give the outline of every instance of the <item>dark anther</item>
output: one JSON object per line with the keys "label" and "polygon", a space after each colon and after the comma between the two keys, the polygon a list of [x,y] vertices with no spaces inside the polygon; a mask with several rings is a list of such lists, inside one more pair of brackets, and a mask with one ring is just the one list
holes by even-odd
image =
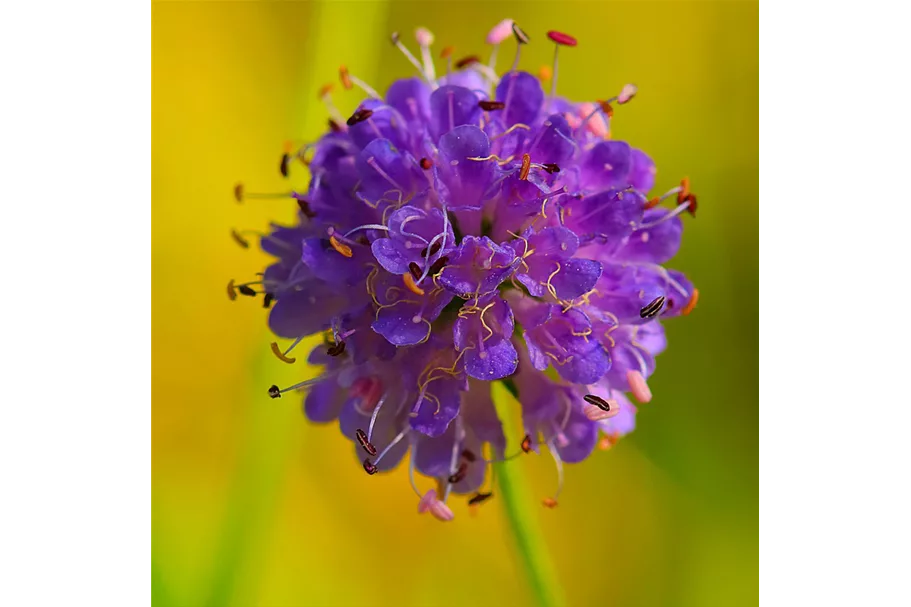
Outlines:
{"label": "dark anther", "polygon": [[647,318],[653,318],[658,315],[663,308],[666,300],[665,296],[659,296],[640,309],[640,317],[644,319]]}
{"label": "dark anther", "polygon": [[368,458],[363,461],[363,466],[365,471],[370,475],[375,475],[378,471],[377,466],[372,463],[369,458]]}
{"label": "dark anther", "polygon": [[433,161],[426,157],[422,158],[419,163],[420,167],[424,170],[428,170],[433,167]]}
{"label": "dark anther", "polygon": [[526,434],[521,444],[521,449],[522,447],[523,452],[528,453],[530,452],[532,444],[532,438],[530,435]]}
{"label": "dark anther", "polygon": [[428,272],[429,275],[434,275],[441,271],[449,260],[447,256],[443,256],[434,262],[429,269]]}
{"label": "dark anther", "polygon": [[246,296],[256,297],[257,293],[254,289],[246,285],[239,285],[237,288],[240,293]]}
{"label": "dark anther", "polygon": [[455,484],[461,481],[465,476],[467,472],[467,464],[463,462],[459,466],[456,471],[456,472],[449,476],[447,480],[451,484]]}
{"label": "dark anther", "polygon": [[328,355],[334,357],[339,356],[345,352],[346,348],[346,342],[341,341],[328,347],[327,352]]}
{"label": "dark anther", "polygon": [[610,405],[607,401],[596,395],[592,394],[587,394],[584,396],[584,400],[589,403],[596,406],[604,411],[608,412],[611,410]]}
{"label": "dark anther", "polygon": [[263,307],[265,308],[269,308],[271,304],[274,299],[274,295],[272,293],[266,292],[264,298],[263,303]]}
{"label": "dark anther", "polygon": [[421,256],[425,258],[435,255],[439,251],[442,246],[441,241],[437,241],[428,249],[426,246],[421,252]]}
{"label": "dark anther", "polygon": [[470,498],[468,502],[469,505],[474,505],[482,503],[493,496],[493,492],[489,493],[479,493]]}
{"label": "dark anther", "polygon": [[552,174],[560,172],[560,168],[557,164],[553,163],[546,163],[541,165],[548,173]]}
{"label": "dark anther", "polygon": [[356,438],[358,442],[367,453],[371,456],[376,456],[377,452],[376,448],[369,441],[367,435],[362,429],[358,428],[356,431]]}
{"label": "dark anther", "polygon": [[232,301],[236,300],[237,294],[235,288],[234,281],[232,278],[227,285],[227,293],[230,300]]}
{"label": "dark anther", "polygon": [[408,266],[409,271],[414,278],[416,280],[420,279],[421,275],[421,268],[414,262],[410,262]]}
{"label": "dark anther", "polygon": [[480,58],[475,55],[471,55],[458,60],[455,64],[456,69],[461,69],[470,65],[480,62]]}
{"label": "dark anther", "polygon": [[528,44],[530,41],[530,39],[526,33],[513,21],[512,30],[516,39],[518,43],[523,44]]}
{"label": "dark anther", "polygon": [[390,37],[392,44],[394,45],[398,44],[400,37],[400,36],[399,32],[393,32]]}
{"label": "dark anther", "polygon": [[289,173],[289,165],[291,157],[289,153],[283,153],[280,164],[280,172],[283,177],[287,178]]}
{"label": "dark anther", "polygon": [[690,193],[684,197],[684,201],[690,203],[686,211],[695,217],[697,208],[697,199],[694,194]]}
{"label": "dark anther", "polygon": [[301,211],[307,218],[311,219],[315,217],[316,215],[311,209],[308,202],[302,199],[297,199],[298,205]]}
{"label": "dark anther", "polygon": [[280,398],[281,394],[280,390],[277,385],[273,385],[268,389],[268,393],[270,397],[274,399],[276,398]]}
{"label": "dark anther", "polygon": [[461,455],[465,460],[469,462],[473,462],[476,461],[476,455],[471,451],[467,449],[466,449],[462,451]]}
{"label": "dark anther", "polygon": [[483,101],[479,101],[479,107],[484,110],[487,111],[499,110],[505,108],[505,102],[497,101],[481,100]]}
{"label": "dark anther", "polygon": [[599,106],[602,112],[609,118],[613,118],[613,110],[609,103],[603,101],[599,101]]}
{"label": "dark anther", "polygon": [[334,120],[330,118],[329,120],[328,118],[328,125],[331,131],[337,133],[342,131],[342,129],[340,125]]}
{"label": "dark anther", "polygon": [[243,183],[237,183],[234,187],[233,191],[236,202],[242,203],[244,199],[244,187]]}
{"label": "dark anther", "polygon": [[232,237],[238,245],[245,249],[249,248],[249,242],[240,235],[236,230],[232,230]]}
{"label": "dark anther", "polygon": [[347,123],[348,126],[353,126],[368,119],[373,115],[373,111],[367,108],[363,108],[354,112],[351,117],[348,118]]}
{"label": "dark anther", "polygon": [[369,239],[368,241],[367,237],[362,234],[360,234],[354,239],[357,243],[365,246],[370,244]]}

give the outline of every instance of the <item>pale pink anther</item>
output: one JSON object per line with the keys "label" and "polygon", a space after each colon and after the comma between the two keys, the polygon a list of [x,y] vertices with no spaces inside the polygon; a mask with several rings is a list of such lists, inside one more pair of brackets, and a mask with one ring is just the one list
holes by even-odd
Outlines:
{"label": "pale pink anther", "polygon": [[434,41],[434,35],[427,28],[423,27],[418,27],[415,32],[415,36],[416,40],[420,46],[431,46]]}
{"label": "pale pink anther", "polygon": [[499,44],[512,35],[512,29],[513,19],[504,19],[492,28],[488,34],[486,40],[487,44],[495,45]]}
{"label": "pale pink anther", "polygon": [[454,514],[446,504],[436,499],[430,506],[429,510],[434,517],[441,521],[450,521],[454,519]]}
{"label": "pale pink anther", "polygon": [[435,489],[429,489],[424,495],[421,499],[418,506],[418,513],[422,514],[428,511],[431,507],[433,503],[437,501]]}
{"label": "pale pink anther", "polygon": [[598,421],[610,418],[618,414],[620,410],[619,404],[616,401],[610,400],[606,402],[610,405],[610,410],[606,411],[595,405],[587,403],[583,405],[583,412],[588,419],[592,421]]}
{"label": "pale pink anther", "polygon": [[625,84],[617,98],[617,104],[624,104],[628,102],[636,95],[637,91],[637,87],[632,84]]}
{"label": "pale pink anther", "polygon": [[567,447],[570,441],[569,440],[564,433],[561,432],[555,435],[555,443],[558,447],[563,448]]}
{"label": "pale pink anther", "polygon": [[638,370],[629,370],[627,373],[627,379],[633,396],[641,403],[649,403],[652,397],[652,394],[647,384],[645,379]]}
{"label": "pale pink anther", "polygon": [[[610,132],[604,120],[597,115],[588,120],[585,126],[587,131],[601,138],[606,137]],[[597,110],[599,106],[593,103],[586,102],[581,104],[577,108],[578,116],[574,116],[576,124],[573,126],[572,122],[568,120],[569,125],[573,128],[577,128],[585,118],[587,118],[593,111]]]}

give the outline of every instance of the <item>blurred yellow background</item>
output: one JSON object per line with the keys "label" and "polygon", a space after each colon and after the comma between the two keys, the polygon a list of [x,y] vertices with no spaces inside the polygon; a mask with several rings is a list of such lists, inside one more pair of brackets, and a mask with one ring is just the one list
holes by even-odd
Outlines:
{"label": "blurred yellow background", "polygon": [[[557,510],[528,504],[539,521],[569,605],[734,606],[758,604],[758,3],[748,2],[388,2],[153,2],[153,470],[153,604],[158,605],[533,605],[496,496],[472,519],[463,502],[455,505],[456,520],[448,525],[415,514],[416,503],[403,470],[368,478],[336,427],[307,424],[295,399],[269,400],[264,389],[301,379],[313,370],[285,365],[271,357],[265,311],[252,299],[227,300],[226,280],[248,277],[265,267],[266,255],[237,247],[228,236],[232,227],[263,229],[269,220],[290,221],[294,206],[285,201],[234,203],[230,188],[239,180],[260,191],[288,190],[277,169],[284,139],[314,139],[325,126],[325,113],[315,94],[321,84],[335,81],[339,62],[381,91],[411,67],[388,42],[389,32],[399,29],[407,42],[416,25],[427,25],[437,36],[437,49],[455,44],[457,56],[488,52],[483,40],[490,26],[505,16],[515,18],[532,37],[521,66],[531,72],[551,60],[552,46],[543,35],[550,28],[578,37],[580,46],[561,53],[559,93],[578,100],[607,97],[629,81],[640,86],[637,99],[617,113],[613,135],[647,151],[659,166],[657,189],[667,189],[688,174],[701,203],[697,219],[688,218],[682,251],[669,266],[685,271],[702,292],[694,314],[666,322],[670,344],[650,385],[656,398],[640,409],[637,431],[617,446],[567,470],[567,485]],[[521,459],[535,493],[543,497],[553,488],[553,468],[546,457]],[[335,99],[346,116],[360,99],[346,92]],[[510,41],[501,55],[501,72],[514,52]],[[305,187],[306,177],[299,169],[291,185]]]}

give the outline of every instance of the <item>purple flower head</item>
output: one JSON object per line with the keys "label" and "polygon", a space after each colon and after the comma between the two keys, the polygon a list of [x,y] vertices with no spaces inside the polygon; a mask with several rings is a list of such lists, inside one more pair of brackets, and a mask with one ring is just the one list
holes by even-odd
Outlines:
{"label": "purple flower head", "polygon": [[[584,461],[597,446],[605,450],[634,429],[636,409],[627,392],[640,404],[652,399],[647,382],[655,370],[655,357],[668,346],[660,318],[691,313],[699,293],[682,273],[663,267],[680,248],[685,212],[695,216],[696,199],[686,178],[659,197],[650,194],[656,179],[655,164],[646,153],[611,136],[611,122],[636,93],[632,84],[598,103],[576,103],[557,96],[555,76],[548,92],[539,79],[520,69],[518,53],[511,69],[498,76],[495,61],[461,60],[438,77],[429,48],[433,35],[419,28],[422,64],[395,34],[392,41],[419,70],[418,76],[394,82],[383,96],[343,68],[340,72],[343,87],[363,95],[351,117],[340,116],[323,88],[331,130],[316,141],[281,156],[281,175],[297,179],[306,166],[308,186],[282,194],[254,194],[237,185],[235,199],[286,198],[299,210],[294,226],[271,225],[260,237],[261,248],[275,259],[256,280],[228,285],[229,298],[262,296],[273,334],[290,343],[270,345],[281,362],[295,364],[295,349],[305,337],[320,333],[323,341],[307,359],[324,370],[316,377],[285,388],[269,387],[272,399],[298,392],[306,418],[321,424],[336,422],[368,475],[391,470],[407,458],[419,509],[445,521],[454,519],[449,496],[465,494],[473,507],[492,497],[490,464],[533,451],[551,453],[562,483],[563,464]],[[502,381],[521,403],[524,440],[509,445],[491,396],[491,382]],[[510,36],[505,20],[493,29],[487,39],[496,48]],[[559,45],[577,45],[573,37],[554,31],[547,36]],[[433,489],[419,490],[414,471],[434,480]],[[248,232],[233,232],[234,239],[246,249]],[[518,27],[514,35],[523,45],[530,40]],[[560,489],[543,504],[555,507]]]}

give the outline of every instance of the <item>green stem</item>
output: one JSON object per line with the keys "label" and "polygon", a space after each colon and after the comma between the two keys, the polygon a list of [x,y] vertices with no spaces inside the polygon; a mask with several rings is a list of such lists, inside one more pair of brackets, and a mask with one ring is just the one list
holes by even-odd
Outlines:
{"label": "green stem", "polygon": [[[540,507],[540,500],[536,498],[530,488],[521,458],[496,465],[500,503],[504,504],[507,524],[519,554],[525,574],[539,605],[543,607],[553,607],[566,604],[563,593],[547,547],[545,538],[538,522],[535,507]],[[516,410],[517,401],[507,391],[494,387],[494,399],[507,436],[517,436],[518,426],[506,409]]]}

